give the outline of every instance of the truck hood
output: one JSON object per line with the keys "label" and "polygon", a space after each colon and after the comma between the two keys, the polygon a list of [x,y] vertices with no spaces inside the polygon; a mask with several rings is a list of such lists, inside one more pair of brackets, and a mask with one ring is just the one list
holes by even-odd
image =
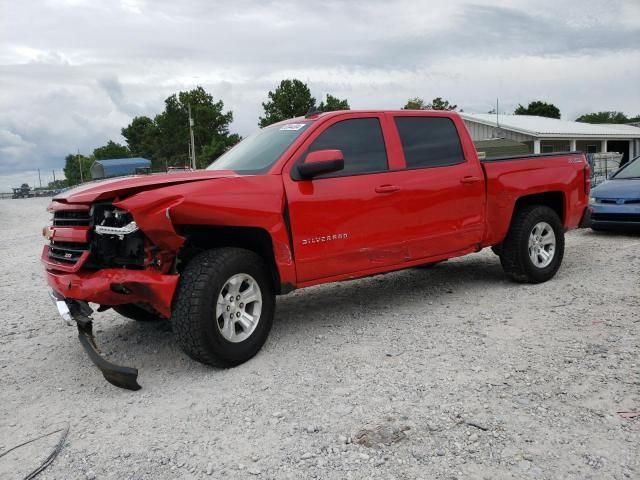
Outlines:
{"label": "truck hood", "polygon": [[640,179],[613,179],[604,182],[593,189],[591,196],[598,198],[623,199],[640,199]]}
{"label": "truck hood", "polygon": [[143,175],[95,181],[87,183],[59,194],[52,200],[65,203],[80,203],[85,204],[118,197],[122,198],[131,194],[160,187],[223,178],[239,176],[231,170],[204,170],[194,172],[174,173]]}

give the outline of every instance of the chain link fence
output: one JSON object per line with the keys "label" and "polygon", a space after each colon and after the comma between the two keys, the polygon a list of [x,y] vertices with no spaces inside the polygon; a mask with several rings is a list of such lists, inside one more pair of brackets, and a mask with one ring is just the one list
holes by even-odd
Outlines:
{"label": "chain link fence", "polygon": [[604,153],[591,153],[587,154],[587,159],[591,167],[592,177],[592,188],[606,180],[619,168],[623,155],[622,153],[610,152]]}

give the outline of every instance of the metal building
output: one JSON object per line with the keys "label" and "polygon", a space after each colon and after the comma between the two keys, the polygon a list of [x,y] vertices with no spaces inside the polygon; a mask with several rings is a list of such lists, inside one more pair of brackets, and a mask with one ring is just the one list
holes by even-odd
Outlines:
{"label": "metal building", "polygon": [[90,168],[90,174],[93,179],[98,179],[138,174],[143,174],[150,173],[151,169],[151,161],[141,157],[136,157],[132,158],[109,159],[101,160],[96,160]]}
{"label": "metal building", "polygon": [[582,151],[586,153],[614,152],[623,153],[623,164],[629,159],[640,155],[640,128],[631,125],[619,124],[593,124],[568,121],[536,116],[514,115],[476,114],[461,112],[461,116],[464,120],[474,140],[484,140],[494,138],[503,138],[526,144],[532,153],[545,153],[569,151]]}

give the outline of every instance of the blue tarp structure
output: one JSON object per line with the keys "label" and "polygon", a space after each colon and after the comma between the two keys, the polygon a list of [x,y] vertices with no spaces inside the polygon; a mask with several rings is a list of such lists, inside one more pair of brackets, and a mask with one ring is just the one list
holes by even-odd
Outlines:
{"label": "blue tarp structure", "polygon": [[91,178],[96,179],[129,175],[133,175],[139,173],[149,173],[151,168],[151,161],[141,157],[136,157],[132,158],[109,159],[101,160],[96,160],[90,168]]}

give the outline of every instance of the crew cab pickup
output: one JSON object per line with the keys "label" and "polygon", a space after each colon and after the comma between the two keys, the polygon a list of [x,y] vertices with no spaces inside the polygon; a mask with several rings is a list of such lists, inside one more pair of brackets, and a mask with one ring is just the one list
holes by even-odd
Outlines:
{"label": "crew cab pickup", "polygon": [[65,320],[78,326],[82,344],[110,383],[137,390],[137,369],[113,365],[99,355],[92,331],[92,303],[137,320],[170,320],[179,344],[190,357],[202,363],[226,367],[243,363],[255,355],[265,342],[274,318],[276,296],[309,286],[352,279],[438,262],[492,247],[508,277],[518,282],[538,283],[552,279],[561,264],[565,247],[564,232],[578,226],[588,204],[591,172],[583,154],[573,152],[480,160],[462,118],[449,111],[396,111],[346,111],[312,114],[278,123],[249,136],[202,171],[140,176],[88,183],[56,196],[49,207],[54,222],[42,231],[48,242],[41,253],[51,294]]}

